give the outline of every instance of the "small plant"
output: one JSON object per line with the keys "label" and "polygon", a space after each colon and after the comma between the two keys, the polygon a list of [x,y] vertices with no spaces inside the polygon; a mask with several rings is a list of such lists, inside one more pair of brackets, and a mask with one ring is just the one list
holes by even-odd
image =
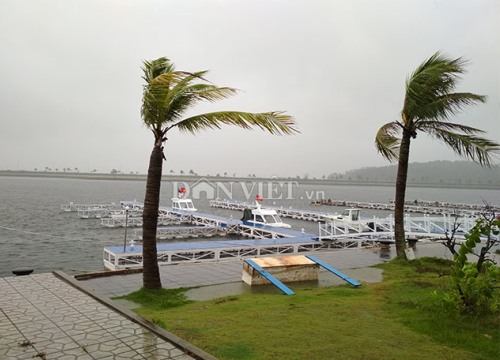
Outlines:
{"label": "small plant", "polygon": [[[493,261],[488,256],[492,247],[499,242],[500,224],[500,217],[498,217],[492,212],[483,213],[481,218],[477,220],[476,224],[466,236],[466,242],[461,245],[458,251],[454,256],[454,260],[451,270],[451,277],[452,287],[451,292],[446,298],[451,301],[457,301],[461,310],[467,313],[499,312],[500,308],[500,297],[497,290],[500,282],[500,270]],[[470,263],[467,256],[472,254],[478,257],[477,263]]]}
{"label": "small plant", "polygon": [[22,341],[24,342],[18,343],[18,345],[19,347],[24,348],[29,347],[34,345],[34,343],[30,341],[26,340]]}
{"label": "small plant", "polygon": [[443,243],[444,246],[449,249],[449,250],[453,255],[457,254],[456,247],[458,245],[456,237],[456,234],[462,224],[459,221],[459,217],[457,213],[453,213],[454,221],[451,229],[445,233],[445,240]]}
{"label": "small plant", "polygon": [[167,326],[165,322],[161,319],[157,318],[153,318],[152,321],[154,324],[162,328],[166,328]]}

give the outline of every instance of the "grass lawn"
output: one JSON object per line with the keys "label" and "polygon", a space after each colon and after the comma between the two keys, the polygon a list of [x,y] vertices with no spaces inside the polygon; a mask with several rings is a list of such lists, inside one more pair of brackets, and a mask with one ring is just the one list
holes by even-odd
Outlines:
{"label": "grass lawn", "polygon": [[444,359],[500,359],[500,314],[479,317],[463,316],[445,311],[434,292],[441,292],[448,280],[447,276],[438,276],[450,267],[444,259],[415,259],[411,264],[396,261],[378,266],[384,269],[384,282],[364,285],[358,288],[344,286],[298,290],[295,296],[287,296],[279,294],[247,294],[200,302],[186,302],[183,296],[183,289],[148,292],[142,290],[126,297],[142,304],[137,313],[221,359]]}

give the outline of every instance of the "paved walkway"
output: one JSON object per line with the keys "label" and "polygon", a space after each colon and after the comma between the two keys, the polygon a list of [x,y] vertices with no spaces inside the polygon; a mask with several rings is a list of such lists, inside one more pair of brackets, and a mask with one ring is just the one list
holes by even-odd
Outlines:
{"label": "paved walkway", "polygon": [[25,276],[0,278],[0,360],[13,359],[56,359],[60,360],[71,359],[85,360],[100,359],[174,359],[178,360],[197,359],[214,359],[211,356],[167,332],[153,326],[153,330],[145,326],[145,321],[124,309],[110,308],[95,298],[73,286],[56,274],[47,273]]}

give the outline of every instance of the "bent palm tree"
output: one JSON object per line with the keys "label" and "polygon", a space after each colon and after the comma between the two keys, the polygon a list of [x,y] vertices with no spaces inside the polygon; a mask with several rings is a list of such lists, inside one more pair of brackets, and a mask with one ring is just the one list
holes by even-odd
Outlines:
{"label": "bent palm tree", "polygon": [[298,131],[294,128],[295,123],[291,117],[281,112],[253,113],[230,111],[207,113],[183,118],[183,114],[197,102],[206,100],[211,102],[226,98],[236,93],[235,89],[227,87],[219,87],[209,84],[203,77],[208,71],[190,73],[175,70],[174,65],[169,59],[163,57],[152,61],[145,61],[143,68],[145,84],[143,91],[143,102],[141,110],[141,116],[144,123],[154,134],[154,145],[150,158],[147,180],[143,217],[143,286],[148,289],[157,289],[161,288],[157,256],[156,238],[163,158],[163,144],[167,139],[167,133],[174,128],[184,131],[194,133],[199,130],[214,128],[219,129],[222,124],[235,125],[246,129],[257,127],[268,131],[273,134],[291,134]]}
{"label": "bent palm tree", "polygon": [[409,158],[410,142],[416,138],[418,131],[426,133],[449,146],[455,153],[485,166],[492,166],[492,160],[491,155],[500,149],[500,145],[494,142],[479,136],[483,131],[479,129],[455,123],[449,122],[449,118],[467,106],[480,102],[485,102],[487,97],[470,93],[456,93],[452,92],[465,69],[466,62],[462,58],[452,59],[447,58],[438,52],[433,55],[419,66],[406,82],[406,93],[400,120],[384,124],[377,132],[375,143],[378,151],[390,161],[398,161],[398,168],[396,182],[395,205],[395,229],[394,233],[398,257],[405,257],[404,206]]}

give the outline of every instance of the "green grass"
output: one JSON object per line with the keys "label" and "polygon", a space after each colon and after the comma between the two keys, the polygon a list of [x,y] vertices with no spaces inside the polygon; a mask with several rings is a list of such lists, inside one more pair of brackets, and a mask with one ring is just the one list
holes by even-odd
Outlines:
{"label": "green grass", "polygon": [[154,311],[159,311],[183,305],[190,303],[185,296],[185,291],[190,290],[186,288],[170,289],[148,290],[141,288],[141,289],[125,296],[117,297],[117,299],[124,299],[135,302]]}
{"label": "green grass", "polygon": [[[185,289],[168,290],[151,294],[145,290],[126,297],[143,305],[137,312],[141,315],[221,359],[412,359],[498,359],[500,352],[500,320],[498,314],[481,318],[452,315],[443,310],[437,295],[445,286],[449,278],[439,275],[447,271],[449,264],[439,259],[421,259],[409,263],[395,261],[380,266],[384,271],[384,281],[376,284],[364,284],[358,288],[346,286],[300,290],[293,296],[274,294],[247,294],[200,302],[187,302],[182,295]],[[176,301],[166,300],[171,295]]]}

